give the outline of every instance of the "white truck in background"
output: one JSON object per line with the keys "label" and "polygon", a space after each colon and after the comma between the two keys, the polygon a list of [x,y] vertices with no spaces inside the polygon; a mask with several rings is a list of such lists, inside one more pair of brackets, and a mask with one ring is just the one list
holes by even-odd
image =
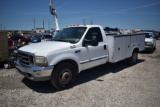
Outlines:
{"label": "white truck in background", "polygon": [[64,89],[69,87],[73,85],[75,79],[77,74],[84,70],[110,62],[113,63],[126,59],[128,59],[128,62],[132,64],[136,63],[137,59],[137,53],[144,50],[145,46],[145,35],[143,34],[116,35],[106,36],[104,31],[102,27],[98,25],[79,25],[75,26],[69,26],[60,31],[59,33],[54,36],[53,41],[48,41],[35,44],[22,47],[18,50],[18,59],[16,62],[16,69],[22,74],[29,79],[35,81],[41,81],[50,80],[53,86],[58,89]]}
{"label": "white truck in background", "polygon": [[151,52],[155,51],[153,50],[156,49],[156,36],[155,32],[151,31],[146,31],[144,32],[139,32],[145,34],[145,48],[146,52],[147,50]]}

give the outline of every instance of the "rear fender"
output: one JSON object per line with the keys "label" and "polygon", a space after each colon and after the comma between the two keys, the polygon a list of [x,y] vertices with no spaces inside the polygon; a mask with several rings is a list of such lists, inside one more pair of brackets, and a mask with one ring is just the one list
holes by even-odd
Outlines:
{"label": "rear fender", "polygon": [[139,47],[136,47],[132,49],[131,56],[132,56],[133,51],[136,50],[138,54],[139,50]]}

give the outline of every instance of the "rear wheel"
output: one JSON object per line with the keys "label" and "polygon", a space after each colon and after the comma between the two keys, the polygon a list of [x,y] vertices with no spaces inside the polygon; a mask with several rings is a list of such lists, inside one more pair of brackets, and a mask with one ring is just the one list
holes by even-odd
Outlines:
{"label": "rear wheel", "polygon": [[76,76],[76,71],[73,65],[69,63],[65,62],[61,62],[63,63],[59,63],[55,68],[52,73],[51,78],[51,82],[53,86],[57,89],[64,89],[68,88],[72,86],[75,80]]}
{"label": "rear wheel", "polygon": [[131,57],[128,59],[130,65],[131,64],[135,64],[137,62],[138,56],[137,50],[134,50]]}
{"label": "rear wheel", "polygon": [[148,51],[151,53],[153,53],[154,49],[154,46],[152,46],[152,48]]}
{"label": "rear wheel", "polygon": [[156,42],[154,48],[155,50],[156,48]]}

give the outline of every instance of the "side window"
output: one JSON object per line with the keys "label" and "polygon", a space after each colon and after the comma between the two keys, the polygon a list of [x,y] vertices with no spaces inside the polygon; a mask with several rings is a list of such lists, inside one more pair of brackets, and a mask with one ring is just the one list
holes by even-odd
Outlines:
{"label": "side window", "polygon": [[96,36],[96,37],[98,41],[98,42],[102,42],[103,41],[102,36],[100,29],[101,28],[96,27],[94,28],[90,28],[87,33],[85,37],[85,39],[90,40],[92,40],[90,39],[94,36]]}

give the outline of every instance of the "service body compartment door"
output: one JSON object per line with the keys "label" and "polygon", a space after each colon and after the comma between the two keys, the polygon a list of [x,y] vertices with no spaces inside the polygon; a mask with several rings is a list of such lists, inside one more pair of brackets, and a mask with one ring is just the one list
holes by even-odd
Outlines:
{"label": "service body compartment door", "polygon": [[126,58],[127,44],[127,36],[120,37],[116,36],[115,37],[114,43],[115,41],[114,48],[114,61],[116,62],[122,60]]}
{"label": "service body compartment door", "polygon": [[123,60],[132,56],[132,53],[135,48],[138,48],[140,52],[141,51],[144,50],[144,39],[145,35],[133,34],[129,34],[131,35],[121,35],[109,36],[107,37],[109,41],[109,55],[110,59],[109,61],[113,63],[116,62],[121,61],[119,60]]}
{"label": "service body compartment door", "polygon": [[131,36],[125,36],[127,37],[126,40],[127,38],[126,44],[127,42],[126,47],[126,58],[129,58],[132,54],[131,41]]}

